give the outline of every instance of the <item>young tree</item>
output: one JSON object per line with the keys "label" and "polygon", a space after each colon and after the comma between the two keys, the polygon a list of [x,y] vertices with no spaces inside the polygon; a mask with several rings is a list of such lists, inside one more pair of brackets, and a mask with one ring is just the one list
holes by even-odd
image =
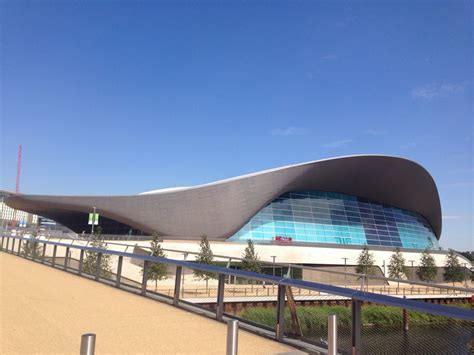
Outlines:
{"label": "young tree", "polygon": [[37,235],[38,233],[37,231],[33,231],[31,236],[30,239],[22,244],[22,251],[24,256],[30,256],[36,258],[42,253],[42,248],[37,241],[38,239]]}
{"label": "young tree", "polygon": [[[209,243],[206,235],[203,235],[201,238],[199,254],[196,256],[195,260],[197,263],[201,263],[211,265],[213,258],[213,254]],[[208,288],[208,280],[216,277],[215,273],[208,272],[195,269],[193,273],[195,277],[201,280],[206,280],[206,291]]]}
{"label": "young tree", "polygon": [[464,278],[463,270],[459,262],[456,254],[453,249],[449,249],[449,251],[446,258],[446,262],[444,268],[444,272],[443,277],[444,281],[452,282],[454,287],[455,282],[462,282]]}
{"label": "young tree", "polygon": [[[259,273],[261,272],[261,264],[259,260],[258,254],[255,251],[253,240],[249,239],[247,241],[247,247],[246,247],[243,255],[242,256],[244,260],[242,261],[241,266],[242,270]],[[253,282],[251,282],[252,286],[251,285],[253,291]]]}
{"label": "young tree", "polygon": [[244,260],[242,261],[241,266],[242,270],[259,273],[260,271],[261,273],[261,264],[258,255],[255,251],[253,240],[249,239],[247,241],[247,247],[246,247],[243,255],[242,256]]}
{"label": "young tree", "polygon": [[[364,245],[363,249],[359,255],[358,259],[357,260],[356,273],[361,274],[367,275],[371,275],[375,274],[375,268],[374,266],[375,262],[373,254],[369,252],[369,249],[367,245]],[[368,283],[367,282],[367,278],[365,278],[365,280],[364,284]]]}
{"label": "young tree", "polygon": [[[162,263],[150,263],[149,265],[147,279],[155,281],[155,292],[157,289],[157,285],[158,281],[167,279],[167,265]],[[159,242],[159,237],[157,234],[153,234],[152,239],[150,243],[150,247],[151,251],[150,255],[158,257],[166,258],[166,255],[163,250]],[[142,271],[143,274],[143,268]]]}
{"label": "young tree", "polygon": [[363,274],[375,274],[375,270],[374,265],[375,262],[373,254],[369,252],[369,249],[367,245],[364,245],[363,249],[359,255],[358,259],[357,260],[356,273]]}
{"label": "young tree", "polygon": [[[83,264],[83,271],[90,274],[95,274],[97,265],[97,253],[86,251]],[[92,240],[88,246],[100,249],[107,250],[107,245],[101,237],[102,231],[100,226],[93,232],[95,233],[91,236]],[[110,255],[106,254],[102,254],[100,265],[100,276],[107,278],[111,276],[112,272],[110,264]]]}
{"label": "young tree", "polygon": [[405,260],[399,248],[397,247],[392,255],[390,259],[389,266],[388,264],[389,277],[400,279],[404,277],[408,273],[408,269],[405,265]]}
{"label": "young tree", "polygon": [[430,253],[427,247],[422,254],[420,260],[420,265],[417,270],[416,273],[418,277],[421,281],[430,282],[434,280],[437,274],[437,268],[433,257]]}

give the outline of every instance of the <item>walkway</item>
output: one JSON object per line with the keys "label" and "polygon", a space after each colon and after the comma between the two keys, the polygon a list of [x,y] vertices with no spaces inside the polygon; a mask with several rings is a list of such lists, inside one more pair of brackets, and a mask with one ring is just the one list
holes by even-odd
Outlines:
{"label": "walkway", "polygon": [[[110,353],[166,353],[221,354],[225,353],[226,334],[226,325],[212,320],[168,305],[115,289],[111,287],[42,265],[0,252],[0,353],[78,353],[81,334],[88,332],[97,333],[97,354]],[[267,354],[296,352],[292,348],[240,330],[239,335],[239,354]]]}

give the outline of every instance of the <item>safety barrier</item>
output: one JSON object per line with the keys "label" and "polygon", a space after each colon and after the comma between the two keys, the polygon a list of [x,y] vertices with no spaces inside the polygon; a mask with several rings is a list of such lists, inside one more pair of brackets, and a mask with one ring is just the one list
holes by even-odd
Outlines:
{"label": "safety barrier", "polygon": [[[401,346],[404,351],[416,353],[418,346],[430,353],[440,340],[439,329],[424,333],[424,339],[418,339],[418,344],[414,344],[398,333],[391,335],[363,319],[365,307],[372,304],[385,306],[387,310],[398,309],[400,313],[419,312],[429,315],[442,325],[442,331],[458,327],[470,329],[474,320],[474,312],[468,309],[439,305],[331,285],[245,271],[181,260],[177,260],[74,244],[20,237],[1,236],[0,251],[16,255],[120,288],[162,301],[223,321],[237,318],[241,323],[241,327],[259,334],[311,351],[326,352],[335,339],[324,339],[327,335],[327,317],[318,321],[316,316],[302,321],[304,307],[296,308],[295,298],[304,303],[305,295],[311,292],[338,297],[350,306],[350,318],[346,325],[339,316],[338,353],[384,352],[377,348],[382,343],[389,347]],[[228,281],[232,278],[242,280],[257,288],[276,288],[275,306],[267,310],[271,316],[266,319],[245,315],[235,316],[227,312],[228,306],[239,302],[228,289],[232,286]],[[210,279],[217,279],[217,292],[215,296],[215,307],[203,307],[185,300],[182,290],[186,280],[183,275],[189,275],[206,282]],[[149,285],[149,273],[155,273],[157,265],[175,266],[173,295],[169,296],[153,290],[153,285]],[[141,285],[132,285],[122,278],[123,263],[136,258],[144,262]],[[453,346],[467,347],[470,340],[455,339]],[[73,265],[71,255],[72,250],[79,254],[78,263]],[[412,332],[404,325],[402,332]],[[450,348],[444,352],[458,353]]]}

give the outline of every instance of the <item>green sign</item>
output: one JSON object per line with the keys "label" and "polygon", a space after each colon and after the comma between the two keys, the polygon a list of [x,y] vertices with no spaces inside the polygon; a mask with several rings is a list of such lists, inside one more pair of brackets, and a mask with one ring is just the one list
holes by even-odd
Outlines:
{"label": "green sign", "polygon": [[98,225],[99,221],[99,214],[97,213],[89,213],[89,217],[88,222],[89,225]]}

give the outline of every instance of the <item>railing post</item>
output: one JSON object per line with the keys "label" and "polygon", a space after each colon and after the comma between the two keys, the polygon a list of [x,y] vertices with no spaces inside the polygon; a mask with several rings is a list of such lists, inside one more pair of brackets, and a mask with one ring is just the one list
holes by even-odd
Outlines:
{"label": "railing post", "polygon": [[226,355],[237,355],[238,353],[238,327],[239,323],[238,320],[233,319],[228,321],[227,334],[227,338]]}
{"label": "railing post", "polygon": [[328,317],[328,355],[336,355],[337,353],[337,318],[336,314],[329,314]]}
{"label": "railing post", "polygon": [[98,281],[100,277],[101,265],[102,253],[98,253],[97,256],[96,265],[96,269],[95,280]]}
{"label": "railing post", "polygon": [[80,355],[94,355],[95,351],[96,334],[92,334],[88,333],[90,334],[83,334],[81,337]]}
{"label": "railing post", "polygon": [[176,306],[180,305],[179,304],[179,299],[181,284],[182,270],[182,266],[176,266],[175,284],[174,291],[173,305]]}
{"label": "railing post", "polygon": [[32,242],[31,240],[32,251],[31,249],[32,255],[32,260],[35,261],[36,257],[36,253],[37,243],[35,239]]}
{"label": "railing post", "polygon": [[144,261],[143,270],[143,275],[141,289],[141,295],[144,296],[146,295],[146,291],[148,278],[148,275],[149,261],[147,260]]}
{"label": "railing post", "polygon": [[55,267],[56,259],[57,249],[57,245],[54,245],[53,250],[52,265],[54,267]]}
{"label": "railing post", "polygon": [[12,242],[12,254],[14,254],[15,243],[15,239],[13,239]]}
{"label": "railing post", "polygon": [[7,253],[8,251],[10,239],[10,237],[7,237],[6,249],[5,247],[6,251]]}
{"label": "railing post", "polygon": [[66,247],[65,257],[64,264],[64,269],[66,272],[68,265],[68,259],[70,248],[71,247]]}
{"label": "railing post", "polygon": [[44,264],[45,263],[45,259],[46,247],[47,244],[44,241],[43,245],[42,256],[41,262]]}
{"label": "railing post", "polygon": [[[18,246],[17,254],[20,256],[21,254],[22,241],[20,238]],[[25,252],[25,258],[27,258],[27,254]]]}
{"label": "railing post", "polygon": [[[409,314],[407,310],[408,309],[403,309],[402,315],[403,321],[403,331],[406,332],[409,330]],[[405,295],[403,298],[406,299]]]}
{"label": "railing post", "polygon": [[217,301],[216,315],[216,319],[220,321],[222,320],[224,304],[224,299],[225,281],[226,275],[222,274],[219,274],[218,279]]}
{"label": "railing post", "polygon": [[277,313],[276,334],[276,340],[278,341],[282,341],[284,333],[284,319],[285,297],[285,287],[287,286],[282,285],[278,285],[277,307]]}
{"label": "railing post", "polygon": [[357,300],[352,299],[352,330],[351,334],[352,342],[352,355],[359,355],[361,352],[361,328],[362,324],[361,315],[361,306],[362,302]]}
{"label": "railing post", "polygon": [[83,266],[84,254],[85,251],[82,249],[81,248],[80,254],[78,270],[78,275],[81,275],[82,273]]}
{"label": "railing post", "polygon": [[122,268],[123,260],[123,256],[119,256],[118,261],[116,277],[116,287],[119,288],[120,288],[121,278]]}
{"label": "railing post", "polygon": [[1,238],[0,251],[3,251],[4,237],[2,234]]}

